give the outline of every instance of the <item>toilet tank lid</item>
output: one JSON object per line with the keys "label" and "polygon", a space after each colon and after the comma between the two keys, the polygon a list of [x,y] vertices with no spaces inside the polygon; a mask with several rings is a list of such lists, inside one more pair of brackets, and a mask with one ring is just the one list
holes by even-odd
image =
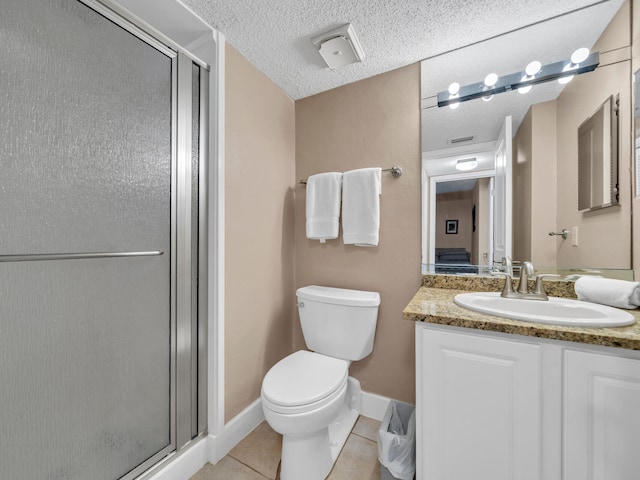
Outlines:
{"label": "toilet tank lid", "polygon": [[300,288],[297,290],[296,294],[299,299],[304,299],[333,304],[356,306],[378,306],[380,303],[380,296],[378,292],[353,290],[330,287],[318,286],[313,285]]}

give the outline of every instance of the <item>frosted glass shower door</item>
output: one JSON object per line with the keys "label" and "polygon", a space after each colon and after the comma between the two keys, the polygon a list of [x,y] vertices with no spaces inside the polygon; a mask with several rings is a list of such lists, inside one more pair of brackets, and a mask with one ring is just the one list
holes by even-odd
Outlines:
{"label": "frosted glass shower door", "polygon": [[[147,43],[77,0],[3,0],[0,18],[0,274],[0,478],[16,480],[110,480],[132,477],[176,448],[176,336],[175,291],[180,282],[192,282],[176,274],[175,215],[188,210],[176,204],[176,179],[180,164],[175,152],[177,57]],[[130,256],[72,258],[79,253],[122,253]]]}

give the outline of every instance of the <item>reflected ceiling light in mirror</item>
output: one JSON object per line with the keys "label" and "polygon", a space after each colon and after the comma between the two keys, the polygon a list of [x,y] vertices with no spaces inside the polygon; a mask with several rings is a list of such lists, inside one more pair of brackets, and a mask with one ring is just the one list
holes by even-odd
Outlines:
{"label": "reflected ceiling light in mirror", "polygon": [[493,87],[497,82],[498,78],[498,75],[494,73],[489,73],[485,78],[484,82],[485,86],[489,87]]}
{"label": "reflected ceiling light in mirror", "polygon": [[[460,88],[460,84],[456,82],[454,82],[449,85],[448,89],[449,95],[449,99],[452,100],[458,97],[458,95]],[[451,109],[455,109],[459,106],[459,102],[454,101],[448,104]]]}
{"label": "reflected ceiling light in mirror", "polygon": [[582,47],[573,52],[573,53],[570,58],[573,65],[578,65],[586,60],[589,56],[590,52],[588,48],[584,47]]}
{"label": "reflected ceiling light in mirror", "polygon": [[524,71],[502,76],[488,74],[484,81],[464,86],[458,86],[457,94],[453,95],[448,91],[437,93],[437,100],[438,108],[454,104],[459,105],[459,103],[479,98],[484,98],[488,100],[495,94],[522,89],[520,93],[526,93],[531,86],[541,83],[557,80],[568,82],[565,78],[571,78],[576,75],[593,71],[599,64],[599,52],[590,53],[587,49],[579,49],[573,54],[571,59],[550,64],[542,65],[537,61],[531,62]]}
{"label": "reflected ceiling light in mirror", "polygon": [[[486,91],[492,88],[496,83],[498,79],[498,75],[494,73],[490,73],[485,77],[483,90]],[[489,101],[493,98],[494,94],[489,94],[491,95],[486,95],[481,98],[485,101]]]}
{"label": "reflected ceiling light in mirror", "polygon": [[529,63],[525,69],[525,72],[527,76],[532,77],[539,73],[542,67],[542,66],[541,62],[537,61],[533,61]]}
{"label": "reflected ceiling light in mirror", "polygon": [[[584,62],[589,58],[589,54],[590,52],[588,48],[584,47],[578,49],[574,51],[570,58],[570,62],[565,65],[562,72],[567,72],[572,71],[578,68]],[[567,84],[573,79],[575,75],[567,75],[569,76],[564,76],[558,79],[559,84]]]}
{"label": "reflected ceiling light in mirror", "polygon": [[[539,61],[531,61],[525,69],[525,76],[522,77],[522,82],[532,80],[538,72],[540,72],[542,65]],[[518,93],[525,94],[532,90],[532,85],[526,85],[528,86],[518,87]]]}
{"label": "reflected ceiling light in mirror", "polygon": [[[558,79],[558,83],[563,84],[567,84],[573,79],[574,75],[569,75],[571,76],[565,76]],[[568,64],[564,69],[565,72],[570,70],[570,64]]]}
{"label": "reflected ceiling light in mirror", "polygon": [[525,94],[532,90],[532,85],[526,85],[528,86],[520,87],[518,88],[518,92],[521,94]]}
{"label": "reflected ceiling light in mirror", "polygon": [[473,158],[461,159],[456,162],[456,170],[463,171],[467,171],[475,169],[478,165],[477,159],[475,157]]}

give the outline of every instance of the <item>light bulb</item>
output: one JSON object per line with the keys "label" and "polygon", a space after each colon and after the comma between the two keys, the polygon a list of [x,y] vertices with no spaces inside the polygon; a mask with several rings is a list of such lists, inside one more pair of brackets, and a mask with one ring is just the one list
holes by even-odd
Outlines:
{"label": "light bulb", "polygon": [[455,103],[450,103],[449,106],[452,110],[454,110],[458,108],[459,104],[459,102],[453,102]]}
{"label": "light bulb", "polygon": [[491,87],[495,85],[497,82],[498,78],[497,74],[493,73],[489,73],[485,78],[484,82],[487,87]]}
{"label": "light bulb", "polygon": [[454,82],[450,84],[448,88],[448,91],[450,95],[454,96],[458,94],[460,88],[460,84],[456,82]]}
{"label": "light bulb", "polygon": [[[566,84],[570,82],[573,79],[574,75],[570,75],[568,76],[562,77],[558,79],[558,83],[562,84]],[[570,63],[563,68],[563,72],[567,72],[575,69],[576,67],[577,66]]]}
{"label": "light bulb", "polygon": [[537,74],[541,69],[542,65],[539,61],[531,61],[527,66],[525,70],[525,73],[529,76],[533,76]]}
{"label": "light bulb", "polygon": [[[494,96],[493,94],[489,94],[482,97],[483,101],[487,102],[491,100]],[[483,89],[483,91],[486,91],[490,89],[490,87],[486,86],[484,86]]]}
{"label": "light bulb", "polygon": [[590,52],[588,48],[584,47],[576,50],[575,50],[571,56],[571,60],[572,64],[576,65],[581,63],[587,59],[589,55]]}
{"label": "light bulb", "polygon": [[[532,90],[532,85],[528,84],[530,85],[525,85],[521,86],[517,89],[520,94],[525,94]],[[521,77],[521,83],[534,79],[535,77],[531,75],[526,74]]]}

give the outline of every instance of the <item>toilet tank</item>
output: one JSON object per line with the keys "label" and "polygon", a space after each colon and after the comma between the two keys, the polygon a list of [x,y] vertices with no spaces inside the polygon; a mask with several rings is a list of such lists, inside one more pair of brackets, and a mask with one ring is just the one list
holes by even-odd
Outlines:
{"label": "toilet tank", "polygon": [[298,308],[303,334],[307,347],[311,350],[329,356],[354,361],[362,359],[371,353],[375,334],[380,296],[378,292],[362,291],[319,286],[307,286],[297,290]]}

